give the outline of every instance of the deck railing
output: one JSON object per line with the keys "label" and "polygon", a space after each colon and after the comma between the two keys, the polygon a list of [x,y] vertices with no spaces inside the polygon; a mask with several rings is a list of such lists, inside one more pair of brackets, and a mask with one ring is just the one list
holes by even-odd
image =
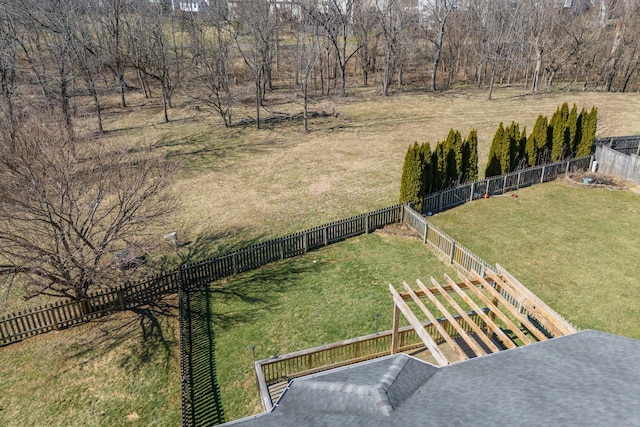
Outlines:
{"label": "deck railing", "polygon": [[[255,362],[256,375],[265,411],[271,410],[273,404],[269,390],[269,386],[296,378],[381,357],[391,355],[391,343],[392,331],[388,330],[380,333],[364,336],[322,346],[261,360]],[[424,344],[410,325],[399,329],[399,341],[398,352],[405,352],[425,348]],[[437,321],[451,337],[459,337],[458,330],[444,318]],[[443,343],[444,339],[433,324],[425,323],[425,328],[438,344]],[[469,312],[469,317],[482,328],[486,327],[482,319],[474,312]],[[465,322],[460,322],[466,332],[473,333],[472,328]]]}

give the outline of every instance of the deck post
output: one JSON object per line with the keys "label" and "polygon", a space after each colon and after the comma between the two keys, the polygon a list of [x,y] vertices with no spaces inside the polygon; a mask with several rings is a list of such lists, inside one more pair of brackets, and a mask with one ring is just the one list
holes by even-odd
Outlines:
{"label": "deck post", "polygon": [[393,327],[392,331],[391,350],[391,355],[397,354],[398,350],[399,333],[398,333],[400,317],[400,310],[398,306],[394,304]]}

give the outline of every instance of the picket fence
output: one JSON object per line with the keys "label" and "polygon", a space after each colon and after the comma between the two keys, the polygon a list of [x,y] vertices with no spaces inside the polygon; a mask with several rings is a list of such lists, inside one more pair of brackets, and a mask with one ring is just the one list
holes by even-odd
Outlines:
{"label": "picket fence", "polygon": [[310,250],[329,245],[354,236],[368,233],[386,225],[402,221],[404,205],[396,205],[389,207],[333,222],[262,243],[227,254],[196,263],[183,265],[178,270],[136,283],[127,284],[114,289],[91,293],[84,299],[78,301],[68,300],[0,317],[0,346],[11,344],[36,335],[85,323],[91,320],[135,307],[177,292],[181,286],[190,289],[205,285],[219,279],[254,269],[275,261],[300,255]]}
{"label": "picket fence", "polygon": [[[464,270],[475,269],[479,272],[483,272],[483,262],[464,247],[458,244],[425,220],[416,212],[400,204],[333,222],[275,239],[200,262],[183,265],[177,270],[139,282],[126,284],[114,289],[96,292],[79,301],[68,300],[0,317],[0,346],[11,344],[36,335],[85,323],[91,320],[135,307],[177,292],[180,287],[193,288],[205,285],[214,281],[263,266],[272,262],[300,255],[308,251],[372,231],[390,224],[404,221],[421,234],[423,239]],[[486,194],[490,196],[553,180],[560,174],[589,168],[592,157],[583,157],[526,169],[501,176],[464,184],[434,193],[425,198],[421,213],[437,213],[482,197]]]}
{"label": "picket fence", "polygon": [[569,159],[554,163],[524,169],[500,176],[492,177],[482,180],[460,185],[431,194],[424,198],[421,213],[435,213],[450,209],[470,201],[489,196],[498,195],[537,184],[555,180],[559,175],[579,170],[587,170],[590,166],[593,157],[587,157]]}

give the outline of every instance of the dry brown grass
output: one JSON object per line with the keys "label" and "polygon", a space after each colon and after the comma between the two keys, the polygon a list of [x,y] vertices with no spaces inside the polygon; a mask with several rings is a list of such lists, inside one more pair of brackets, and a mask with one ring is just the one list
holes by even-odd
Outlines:
{"label": "dry brown grass", "polygon": [[[180,199],[181,212],[175,219],[174,227],[187,240],[207,233],[218,243],[233,244],[278,235],[395,203],[397,199],[400,174],[406,147],[415,140],[434,142],[445,137],[450,128],[458,129],[465,137],[472,128],[478,129],[481,170],[486,159],[491,138],[499,122],[515,121],[531,129],[538,114],[551,115],[562,102],[575,103],[580,107],[599,107],[599,135],[623,135],[640,133],[640,98],[635,94],[589,92],[559,92],[530,94],[520,89],[502,88],[497,90],[492,101],[486,101],[486,90],[464,89],[440,93],[402,93],[386,98],[380,97],[372,90],[353,91],[348,98],[322,99],[309,108],[316,111],[336,112],[337,116],[311,120],[309,133],[304,133],[300,121],[269,125],[259,132],[249,126],[224,129],[217,117],[198,110],[186,100],[170,111],[171,123],[163,124],[159,99],[147,100],[130,96],[130,108],[123,112],[110,105],[105,126],[110,132],[107,137],[116,137],[133,145],[145,140],[182,162],[180,177],[172,188]],[[288,112],[302,111],[291,93],[270,98],[269,111]],[[251,104],[236,108],[236,119],[252,115]]]}

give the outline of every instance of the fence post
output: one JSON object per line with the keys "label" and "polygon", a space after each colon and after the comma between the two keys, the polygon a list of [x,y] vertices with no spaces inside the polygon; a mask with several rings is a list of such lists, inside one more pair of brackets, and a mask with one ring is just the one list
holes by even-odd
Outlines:
{"label": "fence post", "polygon": [[470,198],[469,201],[473,201],[474,199],[475,184],[477,183],[473,182],[471,184]]}
{"label": "fence post", "polygon": [[542,169],[541,177],[540,182],[541,183],[545,182],[544,181],[545,166],[543,164]]}
{"label": "fence post", "polygon": [[568,174],[569,172],[571,160],[567,160],[567,164],[565,170],[565,174]]}
{"label": "fence post", "polygon": [[369,213],[367,213],[365,217],[365,234],[368,234],[369,230]]}
{"label": "fence post", "polygon": [[237,274],[238,273],[238,269],[237,252],[234,252],[232,256],[232,260],[233,274]]}
{"label": "fence post", "polygon": [[521,176],[521,172],[518,172],[517,178],[517,182],[516,189],[519,189],[519,187]]}
{"label": "fence post", "polygon": [[279,247],[280,259],[283,260],[284,258],[284,249],[283,242],[280,238],[279,243]]}
{"label": "fence post", "polygon": [[303,235],[303,249],[305,253],[308,252],[308,233],[306,230]]}
{"label": "fence post", "polygon": [[126,310],[125,305],[122,289],[119,289],[117,292],[117,298],[118,300],[122,311],[124,311]]}
{"label": "fence post", "polygon": [[450,264],[453,264],[454,255],[455,247],[455,241],[453,240],[451,240],[451,247],[449,256],[449,260]]}
{"label": "fence post", "polygon": [[424,225],[424,230],[423,243],[427,244],[428,228],[428,224],[425,220]]}
{"label": "fence post", "polygon": [[443,191],[441,191],[439,195],[439,200],[438,211],[442,211],[443,209]]}
{"label": "fence post", "polygon": [[328,226],[324,226],[323,231],[324,245],[327,246],[328,244],[328,229],[327,231]]}
{"label": "fence post", "polygon": [[5,337],[3,331],[3,329],[1,325],[3,324],[5,319],[4,316],[0,316],[0,345],[4,344],[5,342]]}

